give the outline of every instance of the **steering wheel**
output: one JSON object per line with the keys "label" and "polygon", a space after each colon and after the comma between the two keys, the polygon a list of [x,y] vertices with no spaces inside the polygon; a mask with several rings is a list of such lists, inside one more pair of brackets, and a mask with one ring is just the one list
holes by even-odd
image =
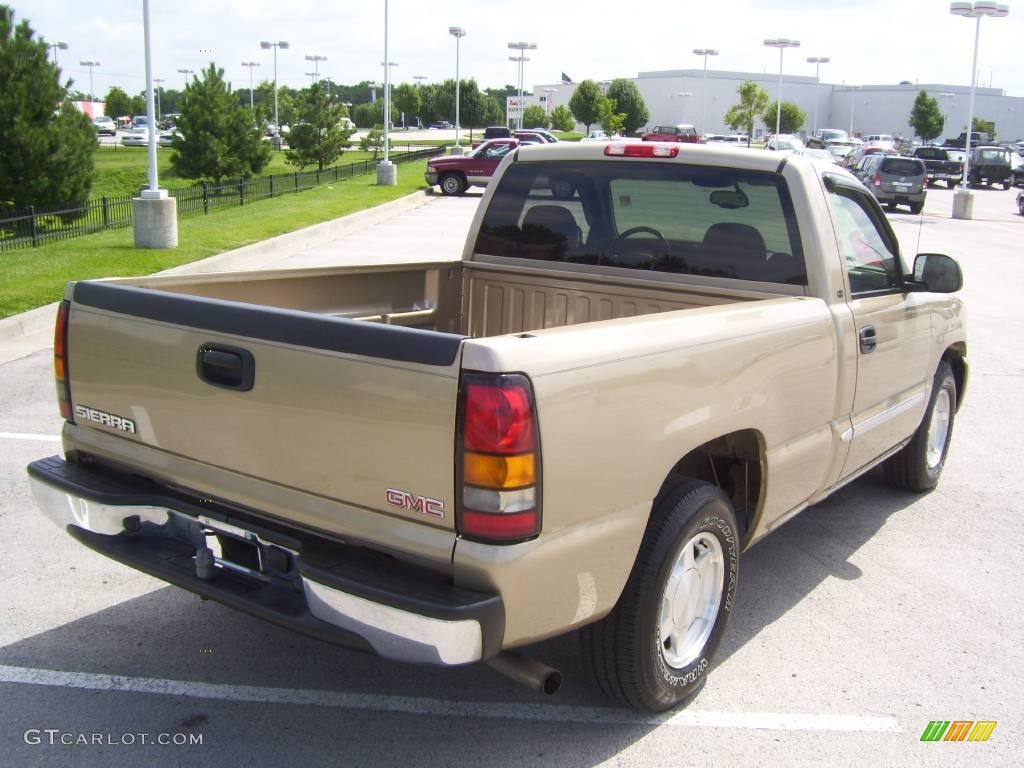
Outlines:
{"label": "steering wheel", "polygon": [[639,234],[649,234],[654,236],[664,248],[665,255],[670,258],[672,257],[671,247],[669,243],[660,232],[652,227],[646,226],[637,226],[628,229],[619,234],[609,245],[606,250],[608,257],[611,257],[618,261],[618,255],[615,251],[622,241],[632,236]]}

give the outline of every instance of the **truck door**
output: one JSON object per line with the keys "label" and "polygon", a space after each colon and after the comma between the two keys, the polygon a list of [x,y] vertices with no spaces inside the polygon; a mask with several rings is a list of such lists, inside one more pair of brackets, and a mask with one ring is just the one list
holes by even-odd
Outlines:
{"label": "truck door", "polygon": [[925,307],[923,294],[905,292],[897,240],[876,201],[867,193],[855,187],[833,184],[828,195],[846,275],[848,306],[852,316],[857,352],[856,390],[851,414],[852,426],[841,436],[850,446],[840,478],[848,477],[911,435],[920,422],[926,405],[931,373],[928,369],[930,359],[931,319]]}

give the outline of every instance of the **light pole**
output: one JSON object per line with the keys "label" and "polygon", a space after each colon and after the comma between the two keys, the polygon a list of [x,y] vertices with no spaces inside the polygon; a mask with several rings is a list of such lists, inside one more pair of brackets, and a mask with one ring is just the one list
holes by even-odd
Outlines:
{"label": "light pole", "polygon": [[176,199],[168,196],[167,191],[159,188],[157,162],[157,143],[155,97],[152,64],[152,40],[150,18],[150,0],[143,0],[144,47],[148,138],[148,188],[141,190],[138,196],[132,198],[133,230],[135,248],[174,248],[178,243],[176,208]]}
{"label": "light pole", "polygon": [[701,119],[701,135],[706,135],[706,100],[707,96],[706,89],[707,65],[707,56],[718,56],[720,52],[716,49],[693,49],[693,53],[699,56],[703,56],[703,72],[702,87],[701,110],[702,114]]}
{"label": "light pole", "polygon": [[93,86],[93,72],[94,68],[100,66],[100,62],[89,60],[87,61],[80,61],[80,65],[89,68],[90,76],[90,102],[95,101]]}
{"label": "light pole", "polygon": [[314,62],[314,77],[318,82],[319,78],[319,62],[328,60],[326,56],[316,55],[305,55],[305,60]]}
{"label": "light pole", "polygon": [[274,119],[275,131],[272,141],[276,149],[280,149],[282,143],[279,119],[278,106],[277,54],[278,49],[288,49],[290,44],[286,41],[261,41],[260,44],[261,49],[273,49],[274,75]]}
{"label": "light pole", "polygon": [[851,139],[854,138],[854,123],[856,99],[857,93],[861,88],[861,86],[851,86],[850,90],[851,94],[851,102],[850,125],[849,134]]}
{"label": "light pole", "polygon": [[309,76],[311,79],[311,85],[316,83],[318,76],[319,78],[318,72],[304,72],[305,76]]}
{"label": "light pole", "polygon": [[153,78],[153,83],[157,84],[155,94],[156,92],[156,109],[157,119],[158,121],[162,118],[161,97],[161,85],[167,80],[160,78]]}
{"label": "light pole", "polygon": [[455,144],[458,149],[452,154],[461,154],[460,133],[460,50],[461,38],[467,34],[465,28],[457,26],[449,26],[448,31],[456,40],[456,63],[455,94],[455,127],[456,131]]}
{"label": "light pole", "polygon": [[795,48],[800,46],[800,41],[783,38],[776,39],[764,39],[764,46],[776,48],[779,50],[779,81],[777,99],[777,116],[775,136],[780,133],[781,121],[782,88],[783,70],[783,55],[786,48]]}
{"label": "light pole", "polygon": [[417,75],[412,77],[416,82],[417,88],[421,86],[424,80],[429,79],[425,76]]}
{"label": "light pole", "polygon": [[518,61],[519,67],[518,87],[519,107],[518,128],[522,131],[523,103],[523,95],[524,63],[529,60],[524,53],[527,50],[533,50],[537,49],[537,44],[532,42],[518,41],[520,42],[509,42],[507,48],[520,51],[520,55],[515,58],[510,57],[510,60]]}
{"label": "light pole", "polygon": [[815,64],[816,70],[816,79],[814,101],[814,114],[813,129],[816,136],[818,128],[817,122],[818,112],[818,87],[820,79],[820,65],[831,62],[829,57],[808,57],[806,62]]}
{"label": "light pole", "polygon": [[254,103],[253,74],[254,68],[260,66],[260,62],[250,61],[242,61],[241,65],[248,68],[249,72],[250,86],[250,110],[254,112]]}
{"label": "light pole", "polygon": [[953,209],[952,214],[953,218],[972,219],[973,198],[968,188],[970,184],[970,166],[971,136],[973,129],[975,91],[977,79],[977,65],[981,17],[988,16],[999,18],[1006,17],[1009,13],[1008,5],[979,0],[975,2],[951,2],[950,7],[950,14],[976,19],[976,24],[968,118],[966,132],[963,184],[954,194]]}
{"label": "light pole", "polygon": [[56,43],[48,44],[48,47],[53,50],[54,60],[54,65],[59,65],[57,51],[60,50],[68,50],[69,46],[66,42],[58,42]]}
{"label": "light pole", "polygon": [[185,86],[187,87],[189,75],[194,75],[194,70],[184,68],[182,69],[178,69],[177,72],[183,74]]}
{"label": "light pole", "polygon": [[397,166],[389,161],[389,130],[391,101],[390,86],[390,76],[392,67],[397,65],[389,59],[389,2],[385,0],[384,5],[384,53],[382,65],[384,69],[385,80],[384,85],[384,114],[383,127],[384,157],[382,162],[377,165],[377,185],[397,186]]}

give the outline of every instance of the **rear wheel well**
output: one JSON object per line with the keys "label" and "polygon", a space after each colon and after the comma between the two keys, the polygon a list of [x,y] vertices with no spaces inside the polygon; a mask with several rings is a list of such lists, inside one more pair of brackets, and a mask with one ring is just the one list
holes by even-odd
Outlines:
{"label": "rear wheel well", "polygon": [[756,516],[762,495],[764,475],[762,439],[755,430],[741,430],[711,440],[689,452],[676,463],[662,484],[655,503],[665,494],[670,492],[687,478],[705,481],[720,488],[731,501],[744,541]]}

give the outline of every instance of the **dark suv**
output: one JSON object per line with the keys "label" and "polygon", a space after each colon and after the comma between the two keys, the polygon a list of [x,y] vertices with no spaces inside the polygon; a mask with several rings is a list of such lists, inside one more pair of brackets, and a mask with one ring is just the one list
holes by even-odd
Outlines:
{"label": "dark suv", "polygon": [[483,140],[484,141],[501,138],[512,138],[512,132],[510,128],[505,126],[491,126],[484,129]]}
{"label": "dark suv", "polygon": [[1010,150],[997,146],[980,146],[973,149],[970,162],[968,186],[978,186],[982,184],[999,185],[1004,189],[1010,189],[1012,178],[1012,170]]}
{"label": "dark suv", "polygon": [[927,174],[924,162],[918,159],[895,155],[873,155],[866,159],[860,175],[863,182],[880,203],[892,211],[899,205],[907,205],[913,215],[920,213],[925,203]]}

